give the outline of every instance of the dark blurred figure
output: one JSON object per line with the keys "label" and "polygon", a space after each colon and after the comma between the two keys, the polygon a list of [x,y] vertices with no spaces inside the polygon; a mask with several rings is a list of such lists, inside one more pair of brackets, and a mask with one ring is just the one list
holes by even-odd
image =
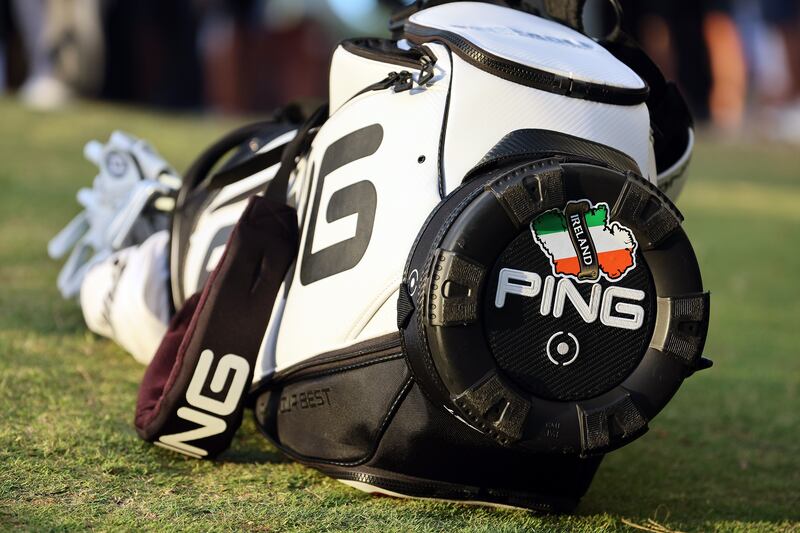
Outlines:
{"label": "dark blurred figure", "polygon": [[10,27],[10,16],[8,3],[0,1],[0,96],[5,92],[8,82],[8,61],[7,57],[9,53]]}
{"label": "dark blurred figure", "polygon": [[266,111],[293,101],[320,100],[326,98],[328,66],[334,40],[324,26],[306,13],[298,17],[280,17],[266,8],[266,2],[257,0],[211,1],[206,2],[201,44],[207,83],[207,103],[214,109],[226,112]]}
{"label": "dark blurred figure", "polygon": [[783,97],[785,101],[800,100],[800,0],[761,0],[763,17],[766,23],[778,30],[783,40],[790,80],[790,85]]}
{"label": "dark blurred figure", "polygon": [[765,98],[767,135],[774,140],[786,142],[800,143],[800,0],[761,0],[761,9],[764,20],[768,27],[779,36],[779,58],[774,58],[773,61],[783,61],[785,65],[785,75],[782,80],[765,79],[761,82],[770,91],[761,91]]}
{"label": "dark blurred figure", "polygon": [[733,2],[729,0],[622,0],[629,32],[636,36],[667,76],[678,81],[696,117],[701,121],[712,119],[717,126],[727,130],[735,130],[740,127],[744,116],[747,90],[747,70],[743,48],[732,14]]}
{"label": "dark blurred figure", "polygon": [[201,107],[204,101],[203,78],[197,46],[198,26],[198,13],[192,0],[107,0],[104,18],[104,25],[106,30],[107,56],[103,97],[115,100],[140,102],[177,109],[196,109]]}
{"label": "dark blurred figure", "polygon": [[10,80],[18,90],[20,99],[29,106],[43,110],[57,109],[68,103],[75,95],[95,97],[102,81],[103,48],[103,37],[100,19],[100,0],[4,0],[0,4],[0,90],[5,88],[5,73],[11,73]]}

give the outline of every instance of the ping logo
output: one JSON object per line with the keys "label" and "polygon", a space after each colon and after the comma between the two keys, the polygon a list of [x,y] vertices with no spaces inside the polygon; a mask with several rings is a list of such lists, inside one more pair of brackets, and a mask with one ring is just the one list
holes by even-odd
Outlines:
{"label": "ping logo", "polygon": [[611,286],[605,289],[599,284],[594,284],[591,289],[589,301],[585,301],[572,280],[565,278],[558,279],[550,275],[544,279],[537,273],[505,268],[500,271],[494,306],[499,309],[504,308],[508,294],[534,298],[541,294],[540,315],[562,318],[567,299],[583,321],[589,324],[594,323],[599,318],[601,323],[608,327],[631,330],[638,330],[643,326],[645,313],[641,305],[634,303],[643,301],[646,295],[643,291],[619,286]]}
{"label": "ping logo", "polygon": [[592,204],[589,200],[571,201],[562,209],[553,209],[542,214],[531,223],[531,229],[535,241],[550,261],[554,276],[574,279],[579,282],[595,282],[602,277],[612,282],[619,281],[630,271],[636,268],[636,253],[637,243],[632,231],[617,222],[609,222],[609,206],[605,203]]}
{"label": "ping logo", "polygon": [[161,436],[154,444],[196,458],[208,456],[208,451],[187,442],[222,434],[227,428],[227,424],[224,418],[234,412],[245,389],[250,367],[246,359],[238,355],[228,354],[220,358],[210,383],[210,390],[216,394],[222,394],[227,384],[227,392],[222,400],[202,395],[202,390],[208,379],[215,356],[211,350],[206,349],[201,354],[191,381],[185,395],[186,401],[193,407],[180,407],[176,413],[181,419],[197,424],[197,428],[184,432]]}

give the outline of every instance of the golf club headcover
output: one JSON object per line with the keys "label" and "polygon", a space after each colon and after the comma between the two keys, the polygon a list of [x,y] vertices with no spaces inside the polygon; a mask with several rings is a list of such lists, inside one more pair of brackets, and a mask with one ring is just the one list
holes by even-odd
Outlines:
{"label": "golf club headcover", "polygon": [[85,322],[91,331],[114,340],[144,366],[150,363],[166,332],[172,312],[169,297],[168,231],[159,231],[140,245],[127,248],[115,253],[106,259],[91,265],[81,285],[80,302]]}
{"label": "golf club headcover", "polygon": [[146,441],[196,458],[213,457],[227,448],[241,423],[245,391],[252,380],[253,368],[278,290],[297,252],[299,238],[295,209],[256,195],[252,198],[230,237],[224,255],[201,292],[190,299],[174,318],[155,356],[147,369],[139,392],[135,420],[136,432]]}

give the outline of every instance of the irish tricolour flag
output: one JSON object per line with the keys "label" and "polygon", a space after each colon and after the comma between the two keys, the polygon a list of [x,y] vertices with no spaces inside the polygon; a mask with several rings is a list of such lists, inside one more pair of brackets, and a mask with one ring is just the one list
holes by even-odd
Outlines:
{"label": "irish tricolour flag", "polygon": [[[601,202],[593,207],[589,203],[589,208],[584,212],[577,215],[583,217],[582,228],[588,228],[601,273],[609,280],[619,279],[630,269],[635,266],[635,256],[636,242],[632,231],[617,222],[609,223],[609,209],[607,204]],[[587,252],[588,248],[579,249],[571,238],[569,222],[564,209],[555,209],[542,214],[532,222],[531,227],[535,240],[545,254],[549,256],[555,275],[578,277],[581,271],[581,260]]]}

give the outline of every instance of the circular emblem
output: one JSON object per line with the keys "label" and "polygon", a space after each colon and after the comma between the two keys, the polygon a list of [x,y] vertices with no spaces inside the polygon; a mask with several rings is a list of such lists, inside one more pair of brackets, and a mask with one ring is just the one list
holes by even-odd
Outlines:
{"label": "circular emblem", "polygon": [[640,176],[599,165],[561,159],[519,163],[474,178],[452,193],[425,223],[408,263],[397,309],[405,355],[419,384],[429,396],[505,447],[521,443],[529,450],[582,454],[605,453],[638,437],[689,374],[708,365],[701,358],[708,324],[709,304],[690,243],[681,227],[682,217],[668,198]]}
{"label": "circular emblem", "polygon": [[110,151],[106,157],[106,167],[111,175],[116,178],[121,178],[128,172],[128,162],[125,156],[115,151]]}
{"label": "circular emblem", "polygon": [[552,335],[548,341],[546,349],[546,353],[549,360],[556,366],[568,366],[576,361],[580,352],[580,346],[576,337],[572,333],[558,332]]}
{"label": "circular emblem", "polygon": [[413,297],[416,293],[418,287],[419,279],[419,271],[415,269],[411,273],[408,278],[408,282],[407,283],[408,287],[409,295]]}
{"label": "circular emblem", "polygon": [[637,241],[632,231],[620,223],[609,220],[610,209],[607,204],[582,200],[569,202],[563,207],[546,211],[531,221],[500,255],[488,277],[484,304],[485,328],[491,351],[501,370],[521,388],[540,398],[562,401],[587,399],[612,389],[621,383],[639,363],[647,349],[654,325],[656,301],[651,274],[645,262],[639,257]]}

